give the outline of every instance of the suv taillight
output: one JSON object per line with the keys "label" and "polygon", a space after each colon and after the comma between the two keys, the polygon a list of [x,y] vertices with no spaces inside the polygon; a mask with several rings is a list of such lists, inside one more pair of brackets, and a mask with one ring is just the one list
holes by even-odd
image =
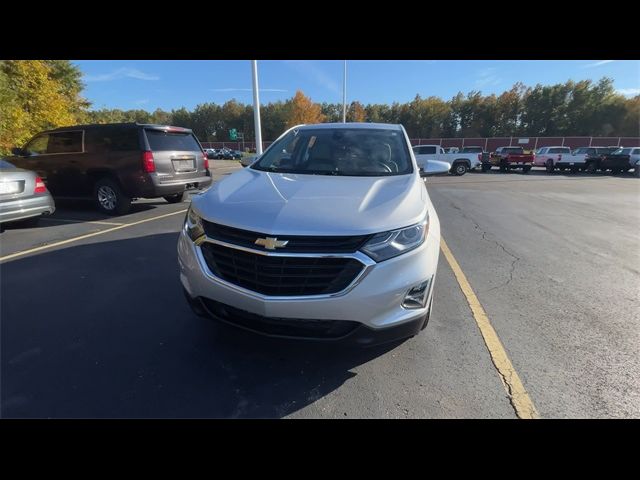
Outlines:
{"label": "suv taillight", "polygon": [[46,186],[40,177],[36,177],[34,193],[43,193],[47,192]]}
{"label": "suv taillight", "polygon": [[208,156],[203,150],[204,164],[205,171],[209,169],[209,165]]}
{"label": "suv taillight", "polygon": [[148,173],[152,173],[156,171],[155,164],[152,152],[150,151],[146,151],[142,152],[142,165],[144,172]]}

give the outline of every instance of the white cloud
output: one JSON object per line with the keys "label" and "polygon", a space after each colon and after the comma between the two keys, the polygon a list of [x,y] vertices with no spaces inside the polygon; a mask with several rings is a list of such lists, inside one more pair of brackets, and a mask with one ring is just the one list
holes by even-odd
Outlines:
{"label": "white cloud", "polygon": [[614,62],[614,60],[603,60],[583,65],[582,68],[592,68],[596,67],[610,63]]}
{"label": "white cloud", "polygon": [[[330,76],[322,69],[315,64],[309,61],[300,61],[286,60],[284,64],[291,67],[304,75],[317,84],[336,94],[341,95],[342,93],[342,89],[338,82]],[[339,80],[342,81],[342,76],[340,75]]]}
{"label": "white cloud", "polygon": [[619,94],[630,97],[633,96],[640,95],[640,88],[625,88],[621,89],[617,89],[616,92]]}
{"label": "white cloud", "polygon": [[489,86],[493,86],[497,85],[501,83],[502,79],[496,74],[497,69],[492,67],[488,68],[482,69],[476,72],[475,88],[480,88]]}
{"label": "white cloud", "polygon": [[[250,92],[254,91],[250,88],[214,88],[216,89],[211,89],[211,91],[220,92],[232,92],[237,91],[246,92]],[[259,88],[259,92],[286,92],[289,91],[285,89],[269,88]]]}
{"label": "white cloud", "polygon": [[121,68],[109,73],[93,75],[84,75],[83,80],[87,82],[100,82],[111,81],[126,78],[132,78],[140,80],[152,81],[159,80],[160,77],[140,71],[140,70],[132,68]]}
{"label": "white cloud", "polygon": [[148,99],[141,99],[134,102],[135,105],[143,105],[148,104],[150,100]]}

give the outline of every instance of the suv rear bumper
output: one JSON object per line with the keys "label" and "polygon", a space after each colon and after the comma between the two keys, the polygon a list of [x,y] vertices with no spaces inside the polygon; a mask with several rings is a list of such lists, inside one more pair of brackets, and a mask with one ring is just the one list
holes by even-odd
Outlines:
{"label": "suv rear bumper", "polygon": [[178,179],[172,178],[171,180],[161,181],[161,178],[154,174],[148,174],[147,176],[138,180],[137,184],[129,186],[130,196],[138,198],[156,198],[180,193],[191,190],[201,190],[209,187],[212,183],[212,178],[211,174],[194,177]]}

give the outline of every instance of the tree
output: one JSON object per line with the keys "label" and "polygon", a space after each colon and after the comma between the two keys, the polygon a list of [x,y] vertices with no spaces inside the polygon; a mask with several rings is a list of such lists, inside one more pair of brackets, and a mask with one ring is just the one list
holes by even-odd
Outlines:
{"label": "tree", "polygon": [[322,113],[321,106],[311,101],[311,99],[305,96],[302,91],[298,90],[293,98],[287,102],[287,106],[286,127],[289,128],[296,125],[303,124],[309,124],[322,123],[326,118]]}
{"label": "tree", "polygon": [[362,104],[358,101],[354,101],[348,106],[346,118],[348,122],[364,122],[366,119],[366,112]]}
{"label": "tree", "polygon": [[78,95],[82,88],[77,70],[65,61],[17,60],[0,61],[0,154],[7,154],[13,146],[24,144],[32,136],[42,130],[77,123],[83,120],[87,102]]}

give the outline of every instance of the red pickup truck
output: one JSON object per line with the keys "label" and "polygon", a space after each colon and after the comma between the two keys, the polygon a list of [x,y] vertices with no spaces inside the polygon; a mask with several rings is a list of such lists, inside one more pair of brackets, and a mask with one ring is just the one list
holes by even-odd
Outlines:
{"label": "red pickup truck", "polygon": [[512,169],[518,168],[522,168],[522,173],[525,174],[531,170],[534,160],[534,153],[526,153],[522,147],[513,147],[510,146],[497,148],[495,152],[491,153],[487,162],[483,162],[482,167],[483,172],[489,171],[494,166],[498,166],[501,172],[507,172]]}

